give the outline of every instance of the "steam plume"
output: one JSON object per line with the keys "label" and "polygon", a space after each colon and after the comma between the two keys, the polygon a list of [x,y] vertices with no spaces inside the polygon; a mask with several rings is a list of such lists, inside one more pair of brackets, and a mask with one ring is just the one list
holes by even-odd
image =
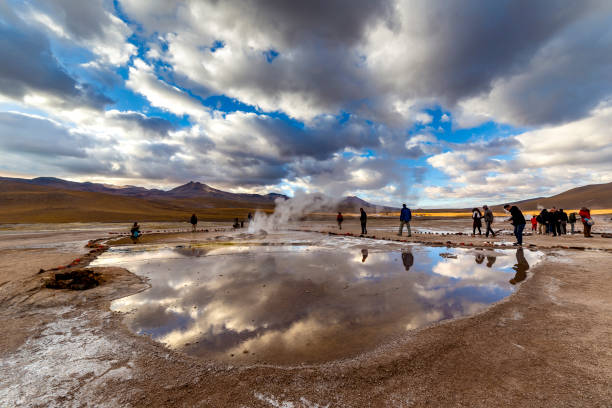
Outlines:
{"label": "steam plume", "polygon": [[275,201],[275,211],[270,215],[260,212],[256,212],[253,219],[249,225],[248,230],[249,233],[255,233],[261,231],[280,230],[287,227],[288,222],[298,219],[309,213],[320,211],[334,211],[337,207],[342,198],[333,198],[320,193],[306,193],[298,190],[293,197],[289,199],[277,198]]}

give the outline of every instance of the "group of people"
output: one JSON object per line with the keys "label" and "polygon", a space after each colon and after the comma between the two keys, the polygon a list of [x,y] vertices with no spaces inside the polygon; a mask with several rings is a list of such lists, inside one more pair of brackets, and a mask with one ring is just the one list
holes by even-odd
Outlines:
{"label": "group of people", "polygon": [[586,207],[582,207],[577,215],[574,211],[568,215],[563,209],[556,209],[555,206],[548,210],[544,208],[539,214],[531,218],[532,230],[535,234],[536,231],[541,235],[545,235],[559,236],[567,234],[567,224],[570,224],[570,234],[575,234],[575,226],[579,216],[583,224],[583,232],[585,237],[591,238],[591,227],[594,223],[590,214],[590,210]]}
{"label": "group of people", "polygon": [[[361,234],[363,235],[367,234],[367,214],[362,207],[361,209],[360,207],[360,214]],[[341,212],[338,212],[336,219],[337,221],[338,227],[341,231],[342,227],[342,224],[344,220],[344,218]]]}
{"label": "group of people", "polygon": [[[411,236],[410,222],[412,217],[411,210],[404,203],[400,215],[400,225],[398,235],[401,236],[405,225],[407,229],[407,236]],[[367,234],[367,214],[363,208],[360,208],[360,213],[361,235]],[[344,218],[341,212],[338,212],[336,219],[337,221],[338,227],[341,231]]]}
{"label": "group of people", "polygon": [[[513,245],[517,246],[522,246],[523,237],[523,233],[526,223],[525,217],[520,209],[514,205],[506,204],[503,208],[510,216],[505,220],[510,222],[514,229],[513,233],[518,241]],[[487,205],[483,205],[484,214],[477,208],[473,208],[472,212],[473,228],[473,235],[475,235],[477,228],[481,236],[482,219],[484,219],[486,224],[486,236],[488,237],[490,232],[494,238],[495,234],[492,228],[494,217],[492,210]]]}
{"label": "group of people", "polygon": [[472,208],[473,231],[473,235],[477,234],[476,233],[476,229],[478,229],[478,234],[481,235],[482,220],[484,219],[486,226],[486,230],[485,234],[487,238],[490,232],[494,238],[495,232],[493,231],[492,226],[494,219],[493,213],[491,209],[487,205],[483,205],[483,210],[484,214],[477,208]]}
{"label": "group of people", "polygon": [[536,229],[540,235],[547,234],[551,234],[554,236],[559,236],[567,234],[567,225],[569,222],[571,229],[571,234],[574,234],[574,226],[577,220],[576,213],[572,212],[569,216],[563,209],[557,209],[553,206],[550,210],[544,209],[536,216],[531,219],[532,229],[535,233]]}
{"label": "group of people", "polygon": [[[568,215],[563,209],[553,207],[549,210],[543,209],[540,214],[531,218],[532,231],[541,234],[551,234],[556,237],[567,233],[567,225],[569,222],[572,235],[575,231],[574,226],[577,221],[576,213],[572,212]],[[493,212],[487,205],[483,205],[482,212],[477,208],[472,209],[473,230],[472,234],[476,236],[476,229],[480,236],[483,218],[486,226],[485,234],[486,238],[490,234],[494,237],[495,233],[492,227],[494,220]],[[511,215],[508,219],[514,227],[514,234],[518,240],[514,245],[522,246],[522,237],[526,222],[525,218],[522,212],[517,206],[506,204],[503,209]],[[397,236],[402,236],[404,227],[407,229],[407,237],[411,236],[410,224],[412,217],[410,208],[403,204],[400,214],[400,224]],[[588,208],[582,207],[578,214],[583,224],[584,237],[591,238],[591,228],[594,223]],[[367,234],[367,213],[360,207],[360,213],[361,235]],[[131,238],[136,241],[141,235],[139,223],[134,222],[131,231]],[[198,221],[195,212],[190,219],[192,226],[192,232],[195,232]],[[340,231],[344,220],[343,214],[339,211],[336,218]],[[244,222],[236,218],[234,224],[234,228],[244,227]],[[248,223],[252,221],[253,217],[251,213],[247,213]]]}

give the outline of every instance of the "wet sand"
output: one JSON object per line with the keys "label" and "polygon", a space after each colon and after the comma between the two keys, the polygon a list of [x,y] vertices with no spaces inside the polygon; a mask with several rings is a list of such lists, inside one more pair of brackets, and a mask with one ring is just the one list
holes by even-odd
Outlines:
{"label": "wet sand", "polygon": [[[522,283],[519,292],[477,315],[443,323],[407,333],[405,337],[351,359],[301,367],[235,366],[196,358],[168,349],[144,336],[136,336],[128,330],[121,315],[109,311],[110,301],[148,288],[145,280],[121,268],[99,268],[105,280],[99,287],[85,291],[53,290],[40,287],[48,272],[38,274],[40,268],[47,269],[82,258],[89,250],[73,243],[108,235],[99,231],[74,234],[50,233],[44,237],[0,236],[0,319],[5,322],[0,342],[0,401],[9,406],[101,406],[322,407],[326,406],[383,407],[436,406],[511,407],[534,406],[552,407],[575,406],[610,407],[612,402],[612,239],[602,238],[527,236],[524,242],[546,252],[546,259],[528,272],[531,277]],[[438,245],[483,247],[515,241],[510,235],[491,239],[461,235],[414,234],[404,240]],[[224,232],[145,235],[146,242],[190,243],[223,238]],[[424,219],[414,221],[411,226],[441,231],[469,229],[469,221]],[[396,220],[370,219],[370,234],[380,238],[397,239]],[[338,232],[333,222],[304,222],[290,227],[323,232]],[[359,233],[358,221],[346,220],[342,232]]]}

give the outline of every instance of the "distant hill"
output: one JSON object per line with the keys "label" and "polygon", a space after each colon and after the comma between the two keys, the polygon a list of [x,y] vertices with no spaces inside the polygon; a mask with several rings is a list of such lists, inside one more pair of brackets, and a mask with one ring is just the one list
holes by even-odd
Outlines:
{"label": "distant hill", "polygon": [[186,184],[177,187],[161,194],[156,194],[156,196],[167,198],[215,198],[236,201],[242,201],[252,203],[273,203],[278,198],[289,198],[283,194],[272,193],[264,195],[256,194],[232,193],[216,189],[202,183],[190,181]]}
{"label": "distant hill", "polygon": [[[596,184],[578,187],[550,197],[542,197],[525,200],[518,202],[510,202],[520,204],[520,208],[524,210],[536,210],[539,208],[549,208],[553,206],[566,209],[578,209],[584,206],[591,209],[608,209],[612,208],[612,183],[607,183],[603,184]],[[494,209],[501,209],[503,204],[494,207]]]}
{"label": "distant hill", "polygon": [[90,222],[94,221],[107,222],[153,221],[186,219],[188,213],[184,208],[165,202],[154,202],[136,197],[126,197],[103,193],[84,191],[78,191],[5,180],[0,180],[0,223],[74,222]]}
{"label": "distant hill", "polygon": [[[159,221],[184,221],[195,211],[202,220],[220,221],[232,220],[236,217],[246,218],[247,213],[257,210],[273,211],[276,199],[287,199],[285,195],[274,193],[264,195],[254,194],[239,194],[222,191],[198,182],[190,182],[167,191],[133,186],[117,186],[87,182],[81,183],[48,177],[29,179],[21,179],[0,177],[0,223],[62,222]],[[391,207],[382,207],[371,204],[357,197],[346,197],[339,206],[341,211],[357,212],[360,206],[370,212],[392,211]]]}

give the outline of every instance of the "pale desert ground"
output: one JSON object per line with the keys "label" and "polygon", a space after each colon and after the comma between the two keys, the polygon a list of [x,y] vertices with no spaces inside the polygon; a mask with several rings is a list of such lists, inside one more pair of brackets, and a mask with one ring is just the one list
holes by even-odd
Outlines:
{"label": "pale desert ground", "polygon": [[[121,244],[116,235],[129,227],[125,224],[71,224],[57,225],[0,226],[0,309],[3,333],[0,337],[0,406],[80,407],[84,406],[279,407],[533,407],[612,407],[612,239],[597,234],[590,240],[579,235],[558,237],[525,236],[525,248],[544,252],[544,260],[528,271],[528,277],[514,294],[478,314],[406,332],[405,336],[354,357],[320,364],[279,366],[265,364],[235,365],[202,359],[169,349],[147,337],[133,334],[125,325],[123,315],[110,311],[110,301],[150,288],[145,279],[120,268],[98,268],[104,279],[99,287],[81,291],[46,289],[42,283],[55,271],[38,271],[76,263],[67,270],[84,267],[99,254],[84,246],[89,240],[102,239]],[[470,230],[470,219],[413,219],[413,237],[397,237],[397,220],[370,218],[368,227],[372,242],[389,239],[452,247],[486,248],[510,246],[515,239],[507,234],[492,239],[463,234]],[[143,224],[147,232],[139,245],[155,243],[182,245],[231,239],[242,231],[233,231],[226,223],[199,225],[210,232],[189,233],[186,224]],[[306,221],[286,226],[291,229],[339,233],[333,221]],[[612,231],[609,215],[597,217],[593,232]],[[342,232],[356,234],[360,229],[356,220],[346,220]],[[496,230],[510,227],[499,223]]]}

